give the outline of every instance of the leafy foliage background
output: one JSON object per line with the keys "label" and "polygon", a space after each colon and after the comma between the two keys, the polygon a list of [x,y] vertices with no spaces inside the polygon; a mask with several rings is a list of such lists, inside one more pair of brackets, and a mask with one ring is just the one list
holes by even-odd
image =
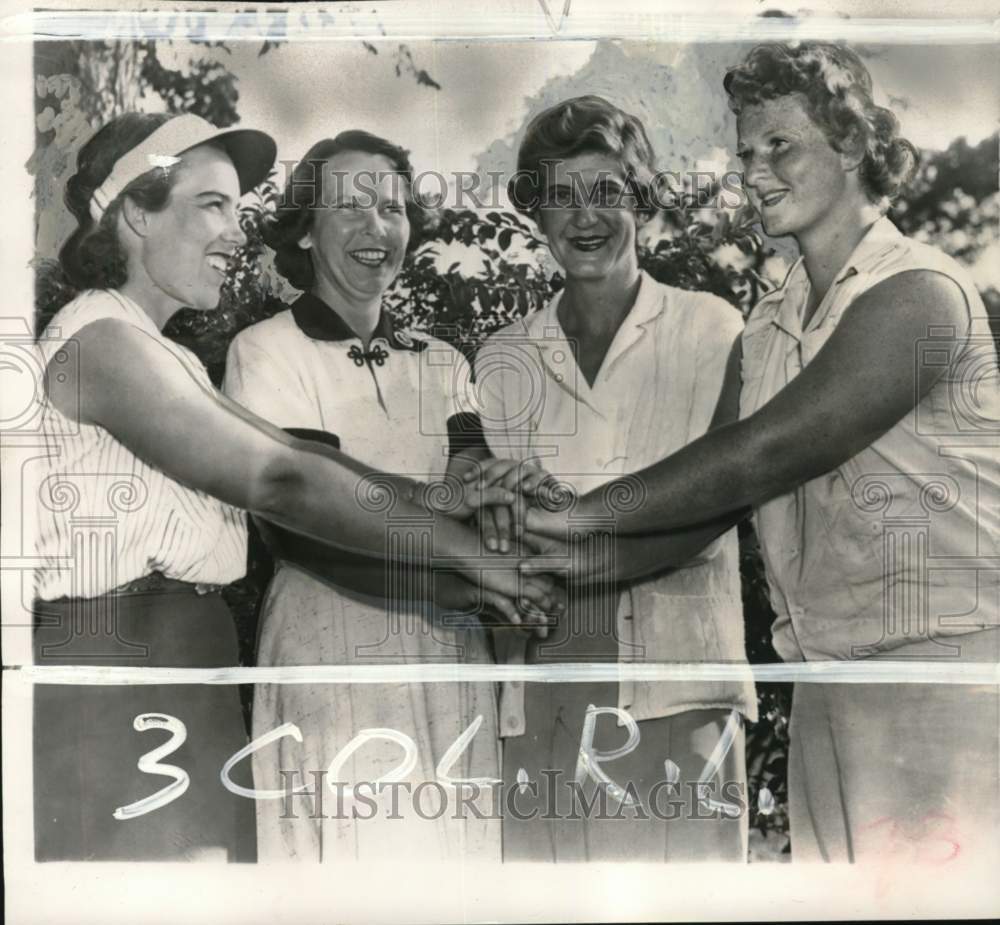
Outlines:
{"label": "leafy foliage background", "polygon": [[[72,228],[60,204],[61,188],[73,169],[75,152],[98,126],[124,110],[155,107],[172,112],[194,112],[223,127],[238,123],[238,82],[217,59],[203,58],[195,45],[188,65],[178,70],[162,64],[157,42],[49,42],[36,52],[36,151],[27,165],[36,183],[36,309],[38,330],[75,294],[63,279],[54,255]],[[405,324],[447,339],[471,358],[482,341],[496,329],[542,306],[563,284],[536,227],[511,211],[438,210],[436,226],[409,258],[386,298],[387,307]],[[761,294],[781,283],[790,262],[788,249],[763,238],[747,210],[705,207],[704,192],[687,189],[676,208],[656,215],[641,236],[640,263],[654,278],[669,285],[715,293],[749,315]],[[998,248],[998,138],[995,134],[975,147],[958,138],[946,151],[926,154],[917,182],[890,215],[903,231],[938,246],[972,268],[992,314],[995,336],[1000,335],[1000,259],[990,259]],[[240,329],[277,313],[295,293],[276,276],[259,231],[277,201],[279,178],[274,175],[242,204],[241,221],[249,241],[231,263],[218,312],[178,312],[166,332],[199,353],[215,382],[221,382],[228,344]],[[751,821],[767,848],[758,858],[788,850],[787,785],[786,775],[790,686],[759,684],[760,721],[748,728],[747,751]],[[741,565],[748,656],[753,663],[778,661],[770,642],[771,611],[757,543],[749,523],[741,527]],[[226,592],[238,622],[244,660],[252,664],[257,602],[270,573],[267,561],[255,557],[247,576]],[[410,48],[401,44],[392,57],[398,78],[414,80],[430,92],[447,92],[415,62]],[[266,42],[258,53],[267,54],[277,43]],[[374,56],[379,50],[363,43]]]}

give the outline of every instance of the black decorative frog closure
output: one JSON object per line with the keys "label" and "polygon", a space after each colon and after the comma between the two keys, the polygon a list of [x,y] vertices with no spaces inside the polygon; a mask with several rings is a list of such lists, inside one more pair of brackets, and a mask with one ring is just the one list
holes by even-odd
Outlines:
{"label": "black decorative frog closure", "polygon": [[348,352],[348,357],[359,367],[364,366],[366,362],[382,367],[389,355],[386,349],[378,342],[373,342],[369,350],[365,351],[361,350],[358,345],[352,345]]}

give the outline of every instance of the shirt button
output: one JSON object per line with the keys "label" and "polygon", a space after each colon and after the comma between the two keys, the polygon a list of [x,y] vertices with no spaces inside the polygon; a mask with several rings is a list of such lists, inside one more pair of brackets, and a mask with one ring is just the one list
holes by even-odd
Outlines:
{"label": "shirt button", "polygon": [[517,724],[517,719],[512,716],[508,716],[505,721],[506,727],[511,729],[516,728]]}

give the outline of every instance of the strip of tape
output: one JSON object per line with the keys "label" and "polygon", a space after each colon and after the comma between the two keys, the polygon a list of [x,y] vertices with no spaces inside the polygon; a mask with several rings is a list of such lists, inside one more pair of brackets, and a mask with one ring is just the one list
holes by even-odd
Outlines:
{"label": "strip of tape", "polygon": [[449,3],[446,9],[420,4],[382,4],[367,10],[356,7],[337,9],[296,8],[231,11],[168,9],[156,11],[84,11],[34,10],[0,19],[0,40],[50,39],[234,41],[354,41],[366,39],[390,41],[451,40],[494,41],[526,39],[593,40],[607,37],[675,42],[816,39],[886,43],[935,44],[996,42],[998,34],[998,21],[984,18],[895,19],[885,18],[848,19],[818,16],[798,18],[676,15],[647,4],[616,3],[612,14],[606,7],[573,8],[555,27],[539,6],[518,12],[496,8],[485,15],[481,4]]}
{"label": "strip of tape", "polygon": [[632,681],[661,682],[746,681],[752,677],[758,683],[786,682],[838,684],[851,683],[1000,685],[1000,664],[993,662],[970,662],[865,660],[856,662],[838,661],[758,665],[708,664],[613,664],[576,663],[533,665],[452,664],[440,663],[383,665],[375,664],[216,668],[182,668],[67,665],[63,666],[27,666],[11,669],[37,684],[112,685],[234,684],[318,684],[501,682],[566,683]]}

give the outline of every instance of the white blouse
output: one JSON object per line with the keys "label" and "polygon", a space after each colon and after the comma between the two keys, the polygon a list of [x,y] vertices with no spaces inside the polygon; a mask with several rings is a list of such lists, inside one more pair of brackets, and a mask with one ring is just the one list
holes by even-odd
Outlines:
{"label": "white blouse", "polygon": [[[43,563],[36,572],[36,598],[43,600],[96,597],[156,571],[172,579],[201,584],[227,584],[245,575],[247,538],[244,513],[202,492],[184,486],[141,459],[103,427],[70,419],[46,401],[43,408],[42,427],[48,453],[42,462],[37,499],[37,553]],[[165,348],[164,362],[180,361],[197,381],[210,390],[212,386],[205,368],[192,352],[164,337],[149,316],[133,301],[113,289],[85,291],[56,314],[37,344],[46,377],[65,375],[59,370],[77,347],[73,337],[88,324],[108,317],[133,325],[157,340]]]}
{"label": "white blouse", "polygon": [[388,315],[382,315],[367,350],[347,323],[315,295],[303,293],[289,309],[242,331],[230,345],[223,389],[226,394],[261,417],[285,429],[320,431],[336,436],[341,450],[360,462],[382,470],[422,480],[438,479],[447,471],[450,425],[472,415],[467,397],[471,373],[465,358],[452,346],[427,335],[396,329]]}
{"label": "white blouse", "polygon": [[1000,452],[1000,369],[985,307],[970,278],[954,260],[932,247],[906,237],[885,217],[872,226],[849,258],[806,327],[801,322],[811,289],[802,261],[793,266],[783,286],[759,301],[744,331],[741,417],[749,417],[802,372],[833,334],[847,309],[866,291],[896,274],[917,270],[935,272],[953,280],[965,294],[970,319],[967,332],[931,326],[926,337],[912,345],[920,369],[939,367],[944,373],[924,397],[886,433],[837,468],[763,504],[754,514],[776,619],[773,628],[774,647],[788,661],[864,658],[934,639],[942,659],[958,655],[962,635],[1000,625]]}
{"label": "white blouse", "polygon": [[[738,311],[715,295],[672,288],[643,273],[636,301],[615,336],[592,387],[579,371],[558,319],[559,295],[538,312],[491,335],[476,358],[476,382],[483,428],[494,456],[535,461],[582,494],[624,474],[635,472],[675,452],[707,431],[720,396],[730,349],[744,326]],[[617,612],[620,662],[705,662],[746,664],[737,535],[733,528],[682,567],[624,585]],[[756,701],[750,669],[742,680],[674,683],[622,681],[619,686],[619,705],[639,721],[705,708],[734,708],[755,721]],[[502,734],[519,736],[524,731],[523,685],[505,684],[502,693]],[[506,652],[507,659],[517,661],[524,653]]]}

